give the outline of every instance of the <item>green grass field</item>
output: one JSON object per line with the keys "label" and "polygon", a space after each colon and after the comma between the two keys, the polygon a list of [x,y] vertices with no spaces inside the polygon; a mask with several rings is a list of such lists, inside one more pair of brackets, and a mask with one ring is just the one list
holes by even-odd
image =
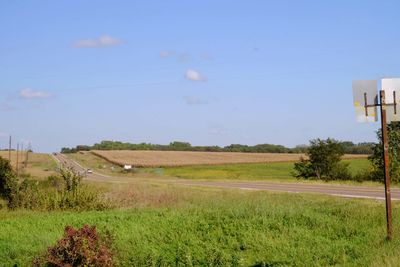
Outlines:
{"label": "green grass field", "polygon": [[[151,170],[155,173],[160,173],[172,176],[190,179],[219,179],[226,180],[230,179],[239,180],[274,180],[297,181],[291,174],[294,164],[293,162],[284,162],[280,163],[264,163],[242,164],[233,164],[214,166],[173,167]],[[349,170],[354,174],[370,167],[370,162],[366,159],[349,159],[343,161],[349,163]]]}
{"label": "green grass field", "polygon": [[[384,202],[353,200],[320,196],[228,191],[209,191],[193,190],[192,197],[179,204],[165,207],[144,207],[127,210],[118,210],[102,212],[83,212],[79,213],[63,212],[35,212],[23,211],[11,212],[1,211],[0,218],[2,229],[0,233],[0,257],[3,266],[24,266],[29,264],[32,258],[42,252],[62,235],[63,228],[67,225],[79,227],[85,224],[96,225],[101,233],[109,229],[115,236],[114,248],[116,260],[120,266],[280,266],[284,265],[311,266],[343,265],[348,266],[379,266],[398,263],[400,259],[400,236],[396,234],[396,239],[392,242],[385,242],[385,229]],[[400,210],[395,204],[395,233],[399,233]]]}

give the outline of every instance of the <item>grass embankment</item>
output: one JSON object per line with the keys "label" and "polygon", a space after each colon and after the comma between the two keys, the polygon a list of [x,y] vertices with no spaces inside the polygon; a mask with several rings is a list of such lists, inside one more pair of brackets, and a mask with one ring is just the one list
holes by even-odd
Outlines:
{"label": "grass embankment", "polygon": [[[177,194],[181,189],[162,188],[164,193],[174,195],[176,199],[163,207],[150,205],[129,210],[72,213],[68,212],[38,212],[18,211],[14,212],[0,211],[0,221],[2,228],[0,235],[0,257],[3,266],[24,266],[30,263],[32,257],[41,253],[61,236],[65,225],[79,227],[85,224],[96,225],[101,233],[109,229],[115,236],[114,248],[116,260],[120,266],[279,266],[283,265],[302,266],[322,266],[335,265],[358,266],[371,266],[396,265],[400,260],[399,224],[400,212],[398,205],[394,207],[395,239],[391,242],[385,242],[385,226],[384,203],[365,200],[352,200],[322,196],[279,194],[260,192],[216,191],[190,190],[182,200]],[[149,190],[147,198],[153,194]]]}
{"label": "grass embankment", "polygon": [[[20,171],[22,173],[28,173],[35,178],[44,178],[51,175],[56,174],[57,164],[50,154],[38,153],[28,153],[28,162],[25,168],[26,152],[20,152],[18,160]],[[11,153],[11,163],[14,168],[16,168],[17,157],[17,153],[13,150]],[[7,159],[10,157],[8,151],[0,151],[0,157]]]}

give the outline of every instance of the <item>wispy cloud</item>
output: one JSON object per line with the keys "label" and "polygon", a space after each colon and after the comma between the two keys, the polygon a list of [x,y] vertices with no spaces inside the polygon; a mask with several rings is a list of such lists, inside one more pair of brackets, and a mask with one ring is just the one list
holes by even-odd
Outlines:
{"label": "wispy cloud", "polygon": [[197,71],[192,69],[188,69],[185,74],[185,78],[192,81],[206,81],[206,79],[201,73]]}
{"label": "wispy cloud", "polygon": [[184,96],[183,98],[185,103],[188,105],[192,106],[197,105],[204,105],[208,104],[208,102],[197,96]]}
{"label": "wispy cloud", "polygon": [[162,51],[160,51],[159,56],[162,58],[167,58],[175,55],[175,52],[174,51],[164,50]]}
{"label": "wispy cloud", "polygon": [[19,93],[19,96],[24,99],[41,99],[48,98],[52,95],[50,93],[43,91],[37,91],[30,88],[24,88],[26,89],[22,89]]}
{"label": "wispy cloud", "polygon": [[96,39],[85,39],[76,41],[73,46],[77,48],[93,48],[110,47],[120,45],[124,43],[124,41],[120,39],[112,37],[108,35],[104,35]]}

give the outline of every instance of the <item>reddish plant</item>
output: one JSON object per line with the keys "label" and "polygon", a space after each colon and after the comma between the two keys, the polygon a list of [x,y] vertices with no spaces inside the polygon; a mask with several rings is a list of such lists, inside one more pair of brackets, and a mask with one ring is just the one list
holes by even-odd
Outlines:
{"label": "reddish plant", "polygon": [[47,252],[43,257],[34,260],[33,265],[36,266],[51,266],[64,267],[87,266],[100,266],[108,267],[113,266],[112,254],[109,248],[111,244],[111,239],[109,235],[105,238],[101,238],[97,233],[95,226],[90,226],[86,225],[79,229],[75,229],[71,226],[67,226],[63,237],[59,240],[55,246],[48,248]]}

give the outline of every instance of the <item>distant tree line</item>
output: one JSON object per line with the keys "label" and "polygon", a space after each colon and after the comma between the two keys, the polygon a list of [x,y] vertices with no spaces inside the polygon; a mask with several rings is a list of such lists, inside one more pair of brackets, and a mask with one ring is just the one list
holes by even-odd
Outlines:
{"label": "distant tree line", "polygon": [[[174,141],[167,145],[163,145],[147,143],[134,144],[125,142],[115,141],[102,141],[91,146],[85,145],[79,145],[74,148],[67,148],[65,147],[61,149],[61,153],[75,153],[80,151],[101,150],[146,150],[169,151],[191,151],[214,152],[234,152],[257,153],[305,153],[309,150],[307,145],[299,145],[293,148],[289,148],[281,145],[267,144],[260,144],[252,146],[237,144],[233,144],[224,147],[216,146],[193,146],[187,142]],[[362,143],[354,144],[353,142],[345,141],[346,142],[339,142],[343,149],[344,153],[349,154],[372,154],[374,143]]]}

